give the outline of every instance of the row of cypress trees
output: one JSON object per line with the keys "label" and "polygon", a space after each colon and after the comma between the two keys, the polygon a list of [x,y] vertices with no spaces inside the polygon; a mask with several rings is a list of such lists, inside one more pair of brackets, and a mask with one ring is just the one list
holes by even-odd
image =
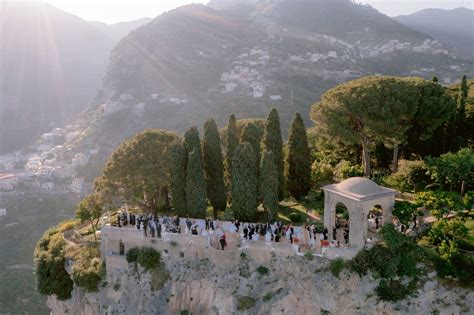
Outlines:
{"label": "row of cypress trees", "polygon": [[197,127],[192,127],[184,134],[184,141],[180,140],[173,143],[170,149],[172,158],[171,177],[171,188],[174,207],[179,215],[189,215],[195,217],[205,217],[208,199],[215,216],[226,209],[227,203],[231,203],[234,217],[242,221],[251,221],[255,219],[257,206],[262,203],[269,220],[273,220],[278,210],[278,202],[284,198],[285,189],[293,196],[298,199],[308,193],[310,189],[311,160],[306,131],[303,120],[297,112],[294,116],[289,133],[286,174],[282,137],[278,112],[273,108],[266,119],[263,139],[260,138],[259,130],[255,124],[251,123],[246,124],[240,133],[235,116],[230,116],[225,136],[226,144],[223,155],[220,135],[215,121],[211,118],[204,123],[204,136],[201,142]]}

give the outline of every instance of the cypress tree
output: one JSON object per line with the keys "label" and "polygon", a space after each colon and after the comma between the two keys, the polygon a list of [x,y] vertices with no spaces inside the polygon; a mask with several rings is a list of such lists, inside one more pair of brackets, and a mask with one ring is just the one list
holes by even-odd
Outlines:
{"label": "cypress tree", "polygon": [[211,118],[204,123],[204,135],[202,143],[203,159],[205,178],[207,185],[207,196],[214,210],[214,217],[217,218],[218,211],[224,211],[227,203],[226,192],[224,182],[224,177],[223,159],[219,132],[216,124],[214,120]]}
{"label": "cypress tree", "polygon": [[437,76],[433,76],[432,81],[436,83],[440,82],[439,81],[438,77]]}
{"label": "cypress tree", "polygon": [[254,153],[255,161],[255,166],[257,178],[259,177],[260,159],[260,140],[257,127],[252,123],[248,123],[250,124],[246,124],[242,130],[240,138],[240,143],[249,143],[252,147]]}
{"label": "cypress tree", "polygon": [[196,126],[193,126],[187,130],[184,136],[184,145],[186,149],[188,154],[195,150],[201,155],[202,154],[200,141],[199,132]]}
{"label": "cypress tree", "polygon": [[276,218],[278,211],[279,207],[278,200],[278,171],[272,151],[265,151],[262,155],[261,166],[261,180],[260,184],[263,203],[263,207],[267,213],[267,218],[268,222],[272,222]]}
{"label": "cypress tree", "polygon": [[290,193],[295,199],[299,199],[303,196],[307,195],[311,188],[311,162],[306,130],[304,123],[299,113],[295,113],[293,120],[292,120],[289,134],[288,147],[288,155],[286,160],[287,166],[287,176],[286,178],[287,188]]}
{"label": "cypress tree", "polygon": [[241,143],[236,149],[232,161],[232,209],[235,218],[241,221],[251,222],[256,218],[257,199],[258,199],[256,170],[254,150],[249,143]]}
{"label": "cypress tree", "polygon": [[466,120],[466,101],[468,94],[467,80],[466,75],[463,75],[460,86],[457,99],[457,111],[456,115],[457,117],[456,121],[457,129],[457,135],[459,139],[459,144],[461,147],[465,146],[466,140],[466,134],[465,130]]}
{"label": "cypress tree", "polygon": [[186,180],[186,196],[187,208],[191,215],[195,218],[204,218],[206,214],[207,203],[206,196],[206,182],[205,182],[201,156],[200,151],[194,150],[188,155],[187,173]]}
{"label": "cypress tree", "polygon": [[171,156],[171,166],[170,170],[171,182],[171,190],[173,201],[173,205],[178,215],[183,216],[187,214],[186,191],[186,179],[187,157],[186,149],[181,141],[176,141],[171,144],[170,152]]}
{"label": "cypress tree", "polygon": [[235,150],[239,143],[239,132],[237,127],[235,115],[233,113],[229,118],[228,126],[227,127],[226,140],[225,163],[225,179],[228,191],[231,191],[232,175],[232,160],[233,154]]}
{"label": "cypress tree", "polygon": [[282,137],[281,133],[279,116],[278,112],[274,107],[268,115],[265,125],[263,140],[263,146],[262,150],[271,151],[274,159],[274,163],[277,168],[278,190],[278,200],[283,200],[284,196],[284,190],[285,186],[284,179],[284,168],[283,145]]}

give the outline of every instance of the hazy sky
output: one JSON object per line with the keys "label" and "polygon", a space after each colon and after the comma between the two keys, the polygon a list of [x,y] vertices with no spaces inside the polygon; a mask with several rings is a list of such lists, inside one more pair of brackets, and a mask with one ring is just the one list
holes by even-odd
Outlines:
{"label": "hazy sky", "polygon": [[[45,1],[67,12],[77,15],[86,20],[101,21],[109,23],[132,20],[144,17],[154,17],[164,12],[172,9],[178,6],[189,3],[207,3],[209,0],[47,0]],[[383,13],[392,16],[412,13],[425,8],[444,8],[449,9],[463,6],[473,9],[474,5],[474,0],[357,0],[357,2],[364,3],[368,3]],[[25,2],[32,1],[41,1],[39,0],[12,0]],[[11,0],[0,0],[0,3],[4,1],[13,1]]]}

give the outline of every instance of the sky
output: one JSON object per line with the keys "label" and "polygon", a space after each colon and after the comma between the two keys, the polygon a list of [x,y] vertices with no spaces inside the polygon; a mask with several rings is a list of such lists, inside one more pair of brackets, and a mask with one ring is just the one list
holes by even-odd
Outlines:
{"label": "sky", "polygon": [[[113,23],[138,19],[144,17],[156,17],[162,13],[188,3],[206,3],[210,0],[43,0],[54,6],[65,11],[76,15],[88,21],[99,21],[107,23]],[[355,0],[360,3],[369,4],[381,12],[390,16],[409,14],[427,8],[439,8],[450,9],[460,7],[466,7],[474,10],[474,0]],[[31,1],[37,2],[42,0],[0,0],[0,3],[4,1],[26,2]]]}

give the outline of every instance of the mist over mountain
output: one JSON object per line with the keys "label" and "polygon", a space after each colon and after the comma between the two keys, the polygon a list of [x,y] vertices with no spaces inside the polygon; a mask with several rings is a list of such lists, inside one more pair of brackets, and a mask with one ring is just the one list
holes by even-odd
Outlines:
{"label": "mist over mountain", "polygon": [[438,40],[444,44],[458,50],[460,54],[465,58],[474,59],[474,10],[462,7],[450,10],[438,9],[425,9],[409,15],[403,15],[394,17],[395,20],[415,30],[425,33]]}
{"label": "mist over mountain", "polygon": [[221,127],[225,124],[230,113],[235,113],[239,118],[263,117],[271,107],[276,107],[281,114],[283,129],[287,128],[291,115],[297,110],[307,117],[309,105],[317,101],[323,91],[344,81],[371,74],[414,75],[430,78],[437,74],[445,84],[457,79],[468,69],[472,69],[471,64],[454,56],[451,51],[428,35],[416,31],[393,20],[369,6],[356,4],[347,0],[279,1],[251,0],[246,1],[214,0],[207,5],[187,5],[163,14],[144,26],[129,33],[113,50],[102,88],[95,100],[93,108],[84,118],[92,141],[106,145],[116,144],[140,130],[152,127],[183,131],[193,124],[200,126],[207,117],[213,116]]}
{"label": "mist over mountain", "polygon": [[117,42],[131,31],[135,29],[144,25],[152,20],[152,18],[146,17],[135,20],[110,24],[107,24],[102,22],[96,21],[90,21],[89,23],[95,27],[108,36],[116,42]]}
{"label": "mist over mountain", "polygon": [[83,110],[97,92],[114,41],[89,23],[74,15],[65,12],[45,3],[18,3],[9,2],[0,4],[0,70],[0,154],[21,148],[35,140],[43,132],[54,126],[63,124],[69,119]]}

